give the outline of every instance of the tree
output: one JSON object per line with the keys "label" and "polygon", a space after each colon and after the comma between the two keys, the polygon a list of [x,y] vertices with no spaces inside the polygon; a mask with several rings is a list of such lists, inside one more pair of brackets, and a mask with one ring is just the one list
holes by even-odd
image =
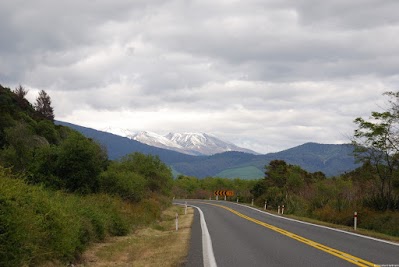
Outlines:
{"label": "tree", "polygon": [[136,202],[140,201],[144,197],[146,182],[145,178],[141,175],[131,170],[124,168],[123,163],[116,161],[111,163],[107,170],[107,171],[101,173],[100,178],[100,191],[106,193],[117,195],[126,200]]}
{"label": "tree", "polygon": [[43,90],[42,89],[39,93],[39,95],[36,99],[35,110],[36,108],[36,110],[42,118],[54,121],[54,116],[53,109],[51,105],[51,99],[49,95]]}
{"label": "tree", "polygon": [[99,187],[99,175],[105,168],[107,160],[106,154],[102,149],[100,145],[76,132],[71,132],[67,139],[59,146],[59,151],[57,165],[56,169],[57,175],[62,181],[68,191],[83,193],[90,193],[98,191]]}
{"label": "tree", "polygon": [[24,99],[28,92],[28,90],[27,90],[23,87],[20,85],[18,87],[17,86],[13,92],[14,92],[14,93],[18,98],[19,99]]}
{"label": "tree", "polygon": [[34,150],[39,147],[48,145],[48,141],[44,138],[35,134],[32,128],[27,124],[22,122],[18,122],[15,126],[11,127],[5,129],[5,138],[7,142],[6,147],[2,150],[0,150],[0,158],[5,167],[13,167],[14,172],[25,172],[32,161],[34,157]]}
{"label": "tree", "polygon": [[146,155],[136,152],[135,153],[127,155],[120,160],[121,168],[126,170],[135,172],[143,176],[146,180],[146,186],[149,191],[156,193],[160,193],[165,195],[169,195],[171,193],[173,178],[170,168],[161,161],[158,156]]}
{"label": "tree", "polygon": [[[377,208],[383,210],[392,208],[394,202],[393,187],[394,174],[399,170],[399,142],[398,138],[399,120],[399,110],[395,102],[391,100],[391,105],[388,111],[380,112],[372,112],[369,121],[362,118],[356,118],[354,122],[358,127],[354,132],[354,137],[352,142],[355,147],[355,155],[362,163],[370,163],[376,171],[379,180],[378,189],[378,196],[374,196]],[[389,92],[384,94],[398,99],[398,93]]]}

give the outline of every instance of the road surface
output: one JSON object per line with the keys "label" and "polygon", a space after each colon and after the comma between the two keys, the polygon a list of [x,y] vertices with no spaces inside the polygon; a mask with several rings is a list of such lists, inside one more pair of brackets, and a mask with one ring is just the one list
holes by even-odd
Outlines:
{"label": "road surface", "polygon": [[[379,266],[399,266],[399,244],[381,241],[327,228],[299,222],[276,215],[261,212],[252,208],[231,202],[219,201],[212,201],[176,200],[175,203],[190,205],[197,208],[195,215],[192,232],[191,246],[186,266]],[[209,231],[209,237],[204,232],[204,226]]]}

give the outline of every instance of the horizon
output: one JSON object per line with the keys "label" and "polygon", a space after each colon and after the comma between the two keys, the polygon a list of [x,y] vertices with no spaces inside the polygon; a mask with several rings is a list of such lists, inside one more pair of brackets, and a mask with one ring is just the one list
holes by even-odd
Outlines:
{"label": "horizon", "polygon": [[[276,151],[265,153],[261,153],[251,150],[256,153],[255,154],[241,151],[228,151],[211,154],[213,155],[231,152],[236,152],[249,154],[258,155],[264,155],[282,152],[288,150],[309,144],[324,145],[352,145],[349,143],[336,144],[328,143],[322,143],[313,141],[309,141],[301,144],[278,151]],[[97,129],[64,121],[56,120],[55,119],[55,123],[63,123],[70,124],[89,129],[105,133],[114,135],[119,137],[126,138],[130,140],[136,141],[143,144],[150,146],[156,147],[158,146],[155,146],[144,143],[138,140],[133,139],[127,136],[126,136],[111,132],[109,132],[103,129]],[[177,152],[188,155],[190,154],[185,153],[166,148],[161,147],[157,147],[160,148]],[[216,136],[213,136],[220,140],[225,142],[229,142]],[[191,155],[192,156],[208,156],[206,155]],[[239,147],[245,149],[252,150],[245,147]],[[237,144],[231,143],[235,146]],[[197,133],[191,133],[194,134],[199,134]],[[204,134],[209,134],[207,133],[201,133]],[[145,132],[149,132],[147,131],[142,131]]]}

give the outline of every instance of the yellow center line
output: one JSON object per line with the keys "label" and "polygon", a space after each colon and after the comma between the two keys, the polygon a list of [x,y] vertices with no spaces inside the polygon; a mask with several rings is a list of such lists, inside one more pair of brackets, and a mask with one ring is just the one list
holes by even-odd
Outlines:
{"label": "yellow center line", "polygon": [[204,202],[199,202],[201,203],[216,206],[227,210],[235,214],[240,217],[272,230],[286,236],[325,252],[335,256],[352,263],[358,266],[378,266],[378,265],[349,254],[330,247],[324,245],[303,237],[282,229],[272,225],[266,223],[245,215],[237,211],[222,205],[208,203]]}

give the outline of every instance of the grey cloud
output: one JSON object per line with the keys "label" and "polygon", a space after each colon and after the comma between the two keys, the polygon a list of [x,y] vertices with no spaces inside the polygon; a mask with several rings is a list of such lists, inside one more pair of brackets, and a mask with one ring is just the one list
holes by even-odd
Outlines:
{"label": "grey cloud", "polygon": [[295,1],[294,5],[298,13],[300,20],[307,25],[320,25],[326,27],[338,27],[344,29],[352,28],[353,29],[368,29],[388,25],[397,24],[399,23],[399,19],[397,15],[397,11],[399,8],[399,3],[394,0],[386,0],[382,1],[378,0],[356,0],[350,1],[340,0],[324,2],[315,0],[301,0]]}
{"label": "grey cloud", "polygon": [[256,148],[267,147],[272,150],[306,141],[342,142],[342,133],[351,132],[353,118],[366,115],[380,104],[377,100],[385,90],[397,90],[399,83],[397,71],[399,67],[399,17],[399,2],[388,0],[319,1],[309,0],[187,1],[127,0],[83,2],[75,0],[56,2],[48,0],[22,1],[0,1],[0,33],[3,37],[0,47],[0,82],[7,86],[21,83],[35,92],[40,89],[48,90],[55,104],[57,116],[79,121],[79,114],[84,113],[88,122],[95,125],[99,113],[116,114],[126,112],[134,125],[142,116],[161,116],[163,121],[148,117],[148,124],[156,129],[206,131]]}

